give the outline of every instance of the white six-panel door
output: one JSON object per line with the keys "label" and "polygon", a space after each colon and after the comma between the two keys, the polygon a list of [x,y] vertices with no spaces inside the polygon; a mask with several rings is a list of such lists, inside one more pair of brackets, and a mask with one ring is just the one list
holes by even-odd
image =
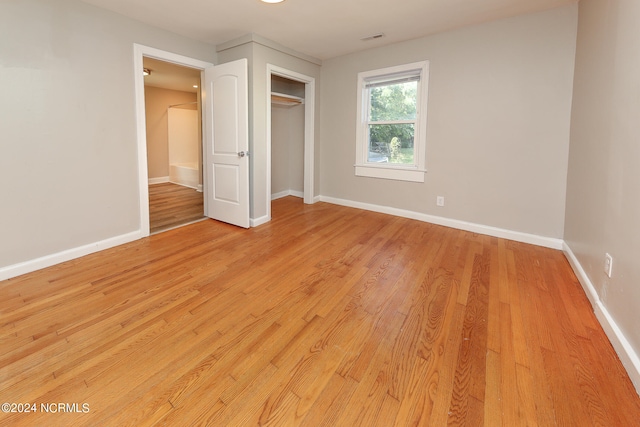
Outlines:
{"label": "white six-panel door", "polygon": [[207,215],[211,218],[246,228],[250,227],[249,216],[249,176],[248,111],[248,68],[246,59],[242,59],[205,69],[205,91],[204,98],[206,114],[205,125],[205,156],[207,176],[205,186],[207,193]]}

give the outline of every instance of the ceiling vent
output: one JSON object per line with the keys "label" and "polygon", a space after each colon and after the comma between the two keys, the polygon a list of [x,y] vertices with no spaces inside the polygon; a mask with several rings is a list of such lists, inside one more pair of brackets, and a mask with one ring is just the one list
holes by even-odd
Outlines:
{"label": "ceiling vent", "polygon": [[380,32],[372,35],[361,38],[360,40],[364,41],[368,41],[382,38],[385,36],[384,33]]}

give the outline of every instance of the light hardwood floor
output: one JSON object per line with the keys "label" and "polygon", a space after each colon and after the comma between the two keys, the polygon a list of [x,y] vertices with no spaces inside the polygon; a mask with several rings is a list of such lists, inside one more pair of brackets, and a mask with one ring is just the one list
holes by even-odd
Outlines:
{"label": "light hardwood floor", "polygon": [[194,189],[171,183],[162,183],[149,186],[149,207],[150,231],[152,234],[198,220],[204,218],[203,192],[199,192]]}
{"label": "light hardwood floor", "polygon": [[[273,202],[273,222],[247,230],[207,220],[0,283],[0,393],[2,402],[36,403],[37,413],[0,414],[0,425],[25,426],[160,426],[376,426],[451,425],[522,426],[634,426],[640,423],[640,400],[592,312],[590,304],[561,252],[405,219],[321,203],[306,205],[292,196]],[[40,404],[73,403],[88,413],[44,413]]]}

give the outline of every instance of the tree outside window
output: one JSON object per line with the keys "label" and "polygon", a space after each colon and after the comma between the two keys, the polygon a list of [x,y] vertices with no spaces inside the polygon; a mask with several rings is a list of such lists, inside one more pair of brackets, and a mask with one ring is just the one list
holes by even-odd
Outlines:
{"label": "tree outside window", "polygon": [[380,158],[379,154],[386,155],[389,163],[414,164],[414,146],[415,124],[417,114],[417,95],[418,81],[407,82],[386,84],[369,87],[369,118],[368,122],[369,134],[369,161],[375,161]]}
{"label": "tree outside window", "polygon": [[428,82],[428,61],[419,62],[358,73],[358,120],[356,135],[356,157],[355,172],[357,176],[373,177],[418,182],[424,182],[425,167],[427,86]]}

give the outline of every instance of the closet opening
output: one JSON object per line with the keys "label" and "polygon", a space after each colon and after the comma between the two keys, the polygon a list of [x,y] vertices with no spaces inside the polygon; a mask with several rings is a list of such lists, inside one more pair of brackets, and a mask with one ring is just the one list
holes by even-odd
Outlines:
{"label": "closet opening", "polygon": [[[314,163],[314,113],[315,79],[292,71],[269,65],[268,69],[267,90],[268,100],[267,117],[268,165],[269,169],[267,186],[268,200],[272,201],[284,197],[296,197],[308,204],[314,203],[313,189]],[[268,202],[268,217],[271,218],[271,203]]]}
{"label": "closet opening", "polygon": [[271,200],[289,196],[304,198],[304,111],[305,107],[304,98],[305,85],[303,83],[275,75],[271,75]]}

